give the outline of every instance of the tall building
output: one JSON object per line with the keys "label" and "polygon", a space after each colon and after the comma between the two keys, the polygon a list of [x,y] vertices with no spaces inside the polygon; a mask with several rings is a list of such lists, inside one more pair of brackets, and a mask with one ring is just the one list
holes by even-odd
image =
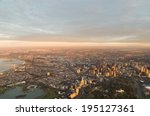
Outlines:
{"label": "tall building", "polygon": [[149,69],[148,71],[147,67],[145,73],[148,74],[149,74]]}
{"label": "tall building", "polygon": [[106,72],[105,76],[108,77],[110,76],[110,73],[108,72]]}
{"label": "tall building", "polygon": [[76,72],[78,73],[76,74],[80,74],[81,72],[81,68],[78,68]]}
{"label": "tall building", "polygon": [[148,74],[148,78],[150,78],[150,71]]}
{"label": "tall building", "polygon": [[141,72],[144,72],[145,68],[143,67],[141,67]]}
{"label": "tall building", "polygon": [[49,72],[47,72],[47,76],[51,76],[51,73]]}

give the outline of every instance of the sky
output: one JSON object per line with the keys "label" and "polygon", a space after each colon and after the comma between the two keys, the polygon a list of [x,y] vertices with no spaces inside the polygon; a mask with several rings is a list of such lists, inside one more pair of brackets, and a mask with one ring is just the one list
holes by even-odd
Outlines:
{"label": "sky", "polygon": [[0,0],[0,43],[5,42],[14,42],[18,41],[29,42],[62,42],[71,42],[104,43],[150,43],[150,0]]}

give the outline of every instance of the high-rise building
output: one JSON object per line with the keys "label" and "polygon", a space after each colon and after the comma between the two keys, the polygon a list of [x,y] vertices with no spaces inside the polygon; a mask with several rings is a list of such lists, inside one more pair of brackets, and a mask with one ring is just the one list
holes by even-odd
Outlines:
{"label": "high-rise building", "polygon": [[150,78],[150,71],[148,74],[148,78]]}
{"label": "high-rise building", "polygon": [[51,73],[49,72],[47,72],[47,76],[51,76]]}
{"label": "high-rise building", "polygon": [[81,72],[81,68],[78,68],[76,72],[78,73],[76,74],[80,74]]}
{"label": "high-rise building", "polygon": [[105,76],[108,77],[110,76],[110,73],[108,72],[106,72]]}
{"label": "high-rise building", "polygon": [[148,71],[147,67],[145,73],[148,74],[149,74],[149,69]]}
{"label": "high-rise building", "polygon": [[145,70],[145,68],[143,67],[141,67],[141,72],[144,72]]}

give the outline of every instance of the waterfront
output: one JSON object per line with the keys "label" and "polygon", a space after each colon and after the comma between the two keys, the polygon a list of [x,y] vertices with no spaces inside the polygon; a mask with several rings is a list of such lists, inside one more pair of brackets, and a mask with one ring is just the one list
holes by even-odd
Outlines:
{"label": "waterfront", "polygon": [[0,61],[0,72],[6,71],[7,70],[11,68],[11,66],[15,65],[13,64],[18,65],[22,63],[22,61],[15,59],[7,59],[1,58]]}
{"label": "waterfront", "polygon": [[44,91],[43,90],[39,88],[35,88],[24,91],[22,87],[17,86],[12,88],[11,88],[5,91],[3,95],[2,93],[0,96],[0,99],[14,99],[18,98],[25,99],[29,99],[38,98],[45,95]]}
{"label": "waterfront", "polygon": [[[17,87],[7,88],[7,90],[2,94],[0,94],[0,99],[13,99],[18,98],[27,99],[38,98],[44,95],[45,94],[43,90],[39,88],[34,88],[24,91],[23,92],[23,87],[15,86]],[[4,59],[0,59],[0,71],[1,73],[8,70],[13,67],[19,65],[23,63],[23,61],[16,59],[8,59],[2,58]]]}

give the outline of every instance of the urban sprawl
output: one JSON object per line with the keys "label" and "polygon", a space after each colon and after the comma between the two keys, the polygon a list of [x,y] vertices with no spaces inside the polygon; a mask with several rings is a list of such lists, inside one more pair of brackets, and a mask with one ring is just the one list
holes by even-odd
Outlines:
{"label": "urban sprawl", "polygon": [[33,88],[40,88],[44,90],[46,94],[40,98],[54,99],[52,98],[63,99],[69,98],[72,99],[76,98],[79,99],[125,99],[135,99],[150,98],[150,49],[146,48],[137,48],[139,49],[132,48],[114,47],[102,48],[96,47],[66,48],[47,48],[9,49],[4,49],[0,51],[0,58],[15,59],[23,61],[19,65],[13,64],[10,69],[0,73],[0,90],[6,90],[12,88],[16,86],[22,86],[25,90]]}

